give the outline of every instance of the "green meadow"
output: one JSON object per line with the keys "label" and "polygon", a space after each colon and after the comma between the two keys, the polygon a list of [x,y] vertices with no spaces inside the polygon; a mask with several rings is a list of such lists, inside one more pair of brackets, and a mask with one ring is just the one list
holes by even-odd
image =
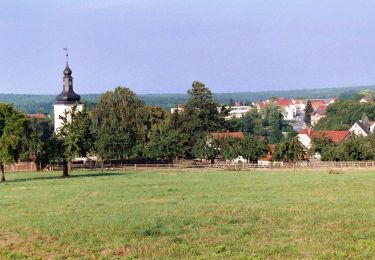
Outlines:
{"label": "green meadow", "polygon": [[230,172],[210,171],[167,171],[111,172],[102,174],[98,172],[73,172],[70,178],[61,178],[59,173],[20,173],[6,174],[7,182],[0,184],[0,259],[22,259],[26,258],[45,259],[78,258],[82,259],[153,258],[203,259],[212,258],[258,259],[281,258],[375,258],[375,171],[345,171],[340,174],[330,174],[326,171],[289,172],[285,171]]}

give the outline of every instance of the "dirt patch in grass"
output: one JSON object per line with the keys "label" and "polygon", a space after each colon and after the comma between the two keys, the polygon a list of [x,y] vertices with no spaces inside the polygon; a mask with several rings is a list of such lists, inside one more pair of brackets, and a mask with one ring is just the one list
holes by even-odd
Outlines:
{"label": "dirt patch in grass", "polygon": [[26,237],[20,235],[14,232],[4,231],[0,231],[0,258],[4,257],[6,259],[53,259],[61,257],[64,258],[68,256],[81,257],[89,255],[88,252],[84,252],[80,249],[69,247],[65,247],[60,244],[57,237],[50,236],[42,234],[31,234]]}

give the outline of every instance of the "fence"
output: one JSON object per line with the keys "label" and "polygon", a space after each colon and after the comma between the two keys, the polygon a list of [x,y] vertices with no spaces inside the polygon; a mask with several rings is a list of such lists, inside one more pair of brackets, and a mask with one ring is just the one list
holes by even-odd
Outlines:
{"label": "fence", "polygon": [[[121,164],[123,163],[94,164],[87,165],[83,164],[72,164],[71,166],[73,170],[86,170],[91,169],[107,171],[116,170],[134,171],[151,169],[155,170],[160,169],[168,170],[169,169],[188,169],[223,170],[239,170],[284,169],[321,169],[344,168],[356,168],[375,169],[375,161],[347,162],[332,162],[315,161],[311,162],[304,162],[290,163],[276,162],[268,164],[238,163],[239,164],[224,163],[226,162],[213,164],[205,163],[200,163],[168,164]],[[30,172],[38,170],[35,163],[29,162],[24,163],[20,163],[5,165],[4,170],[7,172],[17,172],[26,171]],[[62,171],[62,165],[56,165],[49,167],[49,170]]]}
{"label": "fence", "polygon": [[29,172],[36,171],[37,169],[36,164],[32,162],[22,162],[20,163],[16,163],[12,164],[4,165],[4,171],[7,172]]}
{"label": "fence", "polygon": [[[88,167],[81,164],[76,164],[72,165],[72,168],[77,170],[92,169],[101,169],[106,171],[111,170],[130,170],[165,169],[200,169],[213,170],[217,169],[224,170],[245,170],[268,169],[300,169],[304,168],[311,169],[354,168],[371,168],[375,169],[375,161],[347,162],[330,162],[314,161],[312,162],[298,162],[294,163],[276,162],[268,164],[240,163],[236,164],[226,163],[225,162],[212,164],[206,163],[162,164],[132,164],[112,163],[104,164],[103,166],[100,164],[92,165]],[[55,166],[53,170],[61,170],[62,166]]]}

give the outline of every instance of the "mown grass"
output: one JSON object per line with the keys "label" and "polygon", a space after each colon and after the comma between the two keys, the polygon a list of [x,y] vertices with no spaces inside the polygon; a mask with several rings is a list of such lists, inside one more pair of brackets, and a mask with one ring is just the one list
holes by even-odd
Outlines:
{"label": "mown grass", "polygon": [[274,258],[375,258],[375,172],[367,171],[360,172],[348,171],[338,175],[328,174],[328,170],[317,172],[179,172],[175,171],[133,172],[114,172],[103,175],[95,172],[74,172],[71,178],[60,178],[60,173],[29,173],[7,174],[8,182],[0,185],[0,258],[21,259],[28,257],[41,258],[148,258],[255,258],[259,259]]}

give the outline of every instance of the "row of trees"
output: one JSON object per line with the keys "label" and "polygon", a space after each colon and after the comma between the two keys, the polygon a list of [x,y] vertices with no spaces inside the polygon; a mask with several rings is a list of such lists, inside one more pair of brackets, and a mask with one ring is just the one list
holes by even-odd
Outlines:
{"label": "row of trees", "polygon": [[354,134],[345,140],[339,143],[335,143],[326,137],[319,137],[313,138],[312,143],[312,147],[310,151],[311,155],[319,154],[321,156],[321,160],[326,161],[356,161],[371,160],[375,159],[375,134],[373,133],[366,137],[358,136],[354,135]]}
{"label": "row of trees", "polygon": [[[231,159],[241,155],[253,162],[268,150],[268,143],[276,143],[285,139],[283,132],[290,131],[290,127],[283,121],[283,117],[278,107],[271,105],[259,112],[255,109],[250,111],[244,118],[228,120],[229,110],[215,102],[212,93],[203,83],[193,82],[192,87],[188,92],[189,97],[182,112],[169,113],[158,107],[147,106],[128,88],[118,87],[113,91],[109,91],[102,95],[96,105],[86,106],[85,111],[79,111],[75,108],[61,117],[62,123],[61,129],[55,134],[51,120],[29,119],[9,105],[0,105],[0,169],[4,164],[19,160],[34,160],[39,170],[51,163],[62,163],[64,176],[68,175],[70,162],[77,157],[82,157],[89,154],[95,155],[102,161],[113,159],[126,159],[143,158],[171,160],[177,157],[190,159],[198,157],[214,158],[212,154],[215,149],[216,156],[220,156],[225,159]],[[208,135],[212,132],[236,131],[244,131],[246,136],[243,140],[227,139],[207,146]],[[2,170],[1,180],[5,178]]]}

